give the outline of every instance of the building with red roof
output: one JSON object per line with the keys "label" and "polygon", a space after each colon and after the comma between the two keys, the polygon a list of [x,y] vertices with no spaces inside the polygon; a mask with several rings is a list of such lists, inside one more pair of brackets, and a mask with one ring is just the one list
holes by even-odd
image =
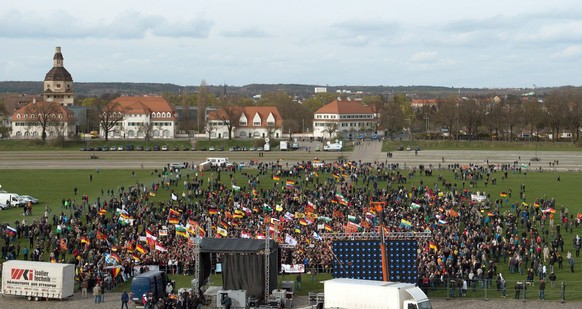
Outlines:
{"label": "building with red roof", "polygon": [[[145,139],[146,137],[153,138],[174,138],[176,131],[176,114],[174,106],[160,96],[121,96],[111,101],[106,110],[114,111],[120,114],[119,121],[109,130],[108,135],[113,138],[132,138]],[[100,128],[100,136],[106,136],[102,125]]]}
{"label": "building with red roof", "polygon": [[232,126],[232,137],[239,138],[264,138],[268,137],[277,138],[282,138],[283,120],[276,107],[270,106],[248,106],[244,107],[230,106],[217,109],[217,110],[208,114],[207,128],[207,132],[211,138],[229,138],[228,127]]}
{"label": "building with red roof", "polygon": [[341,136],[349,136],[349,134],[362,134],[375,131],[377,124],[377,114],[372,107],[363,104],[358,101],[346,99],[337,99],[319,109],[314,113],[313,128],[313,136],[316,138],[320,137],[331,138]]}

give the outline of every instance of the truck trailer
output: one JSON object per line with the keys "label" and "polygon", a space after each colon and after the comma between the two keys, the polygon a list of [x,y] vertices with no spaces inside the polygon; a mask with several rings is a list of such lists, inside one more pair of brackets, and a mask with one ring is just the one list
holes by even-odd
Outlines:
{"label": "truck trailer", "polygon": [[367,309],[433,309],[430,301],[424,292],[413,284],[394,282],[388,282],[365,280],[341,278],[324,281],[324,308]]}
{"label": "truck trailer", "polygon": [[16,260],[3,262],[2,275],[2,294],[24,296],[30,300],[47,299],[64,299],[74,295],[74,289],[75,265],[71,264],[66,264]]}

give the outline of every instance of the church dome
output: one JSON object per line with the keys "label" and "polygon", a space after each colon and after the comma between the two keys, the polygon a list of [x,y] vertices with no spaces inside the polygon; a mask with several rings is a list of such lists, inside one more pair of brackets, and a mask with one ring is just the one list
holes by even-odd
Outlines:
{"label": "church dome", "polygon": [[54,67],[46,74],[45,79],[45,81],[73,81],[71,74],[63,67]]}

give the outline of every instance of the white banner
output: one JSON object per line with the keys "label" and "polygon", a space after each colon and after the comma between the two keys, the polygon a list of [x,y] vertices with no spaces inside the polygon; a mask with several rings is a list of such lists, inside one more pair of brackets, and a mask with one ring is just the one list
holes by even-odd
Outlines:
{"label": "white banner", "polygon": [[295,265],[287,264],[281,264],[281,272],[290,273],[304,273],[305,271],[305,265],[303,264],[293,264]]}

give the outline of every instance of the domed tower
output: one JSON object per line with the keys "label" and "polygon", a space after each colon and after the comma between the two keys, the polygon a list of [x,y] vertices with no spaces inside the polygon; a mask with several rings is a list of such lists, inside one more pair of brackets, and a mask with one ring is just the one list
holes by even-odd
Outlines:
{"label": "domed tower", "polygon": [[64,106],[70,106],[74,105],[73,79],[70,73],[64,68],[63,61],[64,59],[60,47],[56,47],[55,53],[53,59],[53,67],[46,75],[44,81],[44,90],[43,97],[45,102],[56,102]]}

